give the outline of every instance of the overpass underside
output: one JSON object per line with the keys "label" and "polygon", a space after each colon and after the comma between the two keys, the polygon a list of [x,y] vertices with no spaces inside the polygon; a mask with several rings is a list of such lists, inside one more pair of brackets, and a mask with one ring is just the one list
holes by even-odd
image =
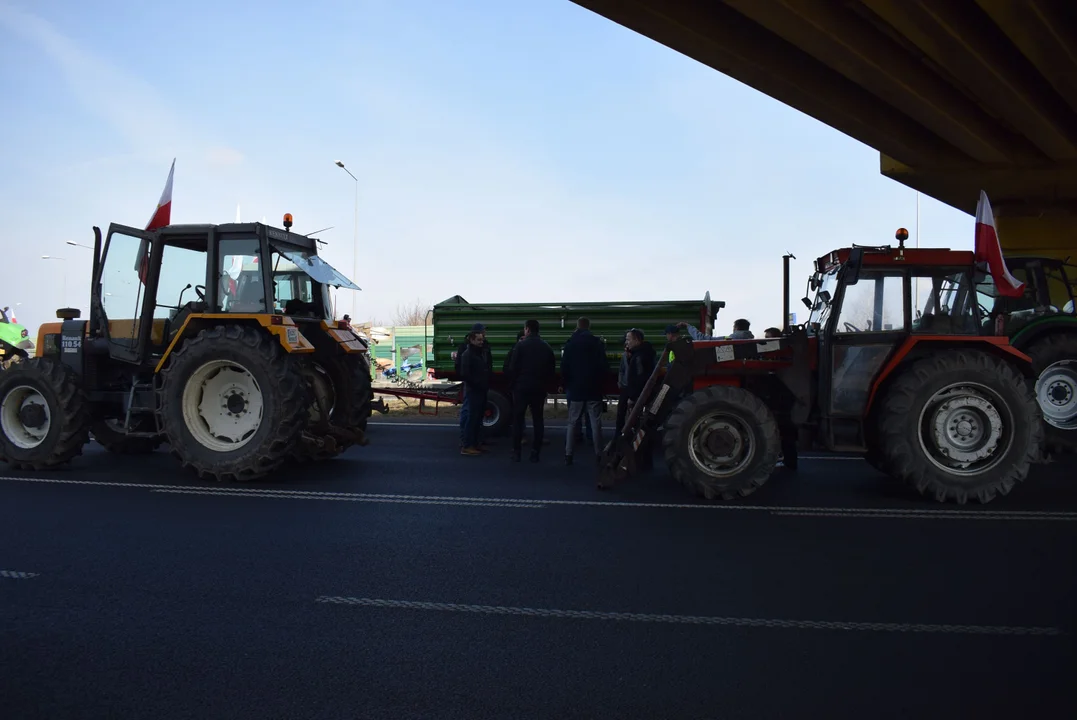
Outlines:
{"label": "overpass underside", "polygon": [[573,0],[580,5],[720,71],[879,150],[881,173],[963,211],[974,213],[980,189],[986,190],[994,206],[1001,239],[1007,253],[1077,256],[1077,0]]}

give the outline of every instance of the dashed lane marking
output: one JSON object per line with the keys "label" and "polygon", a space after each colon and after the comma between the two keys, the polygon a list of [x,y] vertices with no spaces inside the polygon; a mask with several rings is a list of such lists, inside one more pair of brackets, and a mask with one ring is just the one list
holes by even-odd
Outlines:
{"label": "dashed lane marking", "polygon": [[728,505],[705,503],[679,503],[486,497],[361,493],[232,487],[205,487],[109,481],[0,476],[0,481],[97,486],[142,489],[163,493],[306,499],[341,500],[414,504],[448,504],[505,507],[542,508],[552,506],[598,507],[632,509],[696,510],[722,512],[764,512],[779,516],[828,517],[869,517],[913,519],[1039,520],[1077,522],[1077,512],[1053,511],[1001,511],[966,509],[882,508],[855,508],[796,506]]}
{"label": "dashed lane marking", "polygon": [[27,579],[37,577],[39,573],[5,570],[0,570],[0,578],[19,579]]}
{"label": "dashed lane marking", "polygon": [[665,614],[637,613],[501,606],[334,596],[319,596],[316,603],[366,607],[403,609],[421,611],[433,611],[548,618],[742,627],[872,632],[968,634],[973,635],[1056,636],[1065,634],[1060,628],[1047,626],[1005,626],[837,621]]}

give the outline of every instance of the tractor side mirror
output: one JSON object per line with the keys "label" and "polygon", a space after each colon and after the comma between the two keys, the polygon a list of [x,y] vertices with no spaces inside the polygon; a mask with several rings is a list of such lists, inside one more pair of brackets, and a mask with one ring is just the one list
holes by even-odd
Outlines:
{"label": "tractor side mirror", "polygon": [[810,310],[814,307],[811,301],[808,297],[803,297],[802,300],[803,304]]}

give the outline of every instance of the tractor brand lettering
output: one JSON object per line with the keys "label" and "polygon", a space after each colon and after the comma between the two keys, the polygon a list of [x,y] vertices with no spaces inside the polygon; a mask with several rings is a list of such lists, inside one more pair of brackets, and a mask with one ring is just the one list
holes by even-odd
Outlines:
{"label": "tractor brand lettering", "polygon": [[80,351],[82,343],[82,339],[81,336],[64,336],[61,341],[61,345],[63,353],[76,353]]}
{"label": "tractor brand lettering", "polygon": [[293,237],[290,234],[273,228],[267,228],[267,235],[271,238],[282,240],[289,240]]}

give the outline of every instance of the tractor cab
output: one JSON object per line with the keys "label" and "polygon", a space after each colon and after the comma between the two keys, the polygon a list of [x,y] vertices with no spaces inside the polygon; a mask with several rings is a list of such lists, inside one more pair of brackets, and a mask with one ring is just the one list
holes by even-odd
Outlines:
{"label": "tractor cab", "polygon": [[804,299],[811,311],[805,330],[814,340],[819,371],[816,382],[820,401],[816,408],[827,445],[836,449],[861,450],[867,443],[866,427],[872,400],[886,378],[886,366],[900,361],[923,340],[942,341],[958,345],[986,334],[982,325],[983,313],[977,302],[976,283],[980,276],[972,252],[937,249],[904,249],[907,231],[898,230],[899,246],[858,247],[836,250],[817,259],[809,287],[817,290],[814,300]]}
{"label": "tractor cab", "polygon": [[[101,339],[113,359],[140,365],[150,363],[156,366],[188,323],[215,317],[224,321],[231,317],[260,318],[263,325],[295,326],[297,321],[333,324],[329,285],[358,290],[354,284],[317,255],[316,240],[290,231],[291,216],[286,214],[284,230],[257,223],[214,225],[171,225],[152,233],[120,225],[111,225],[95,268],[95,282],[88,336]],[[296,337],[296,349],[304,346]]]}

